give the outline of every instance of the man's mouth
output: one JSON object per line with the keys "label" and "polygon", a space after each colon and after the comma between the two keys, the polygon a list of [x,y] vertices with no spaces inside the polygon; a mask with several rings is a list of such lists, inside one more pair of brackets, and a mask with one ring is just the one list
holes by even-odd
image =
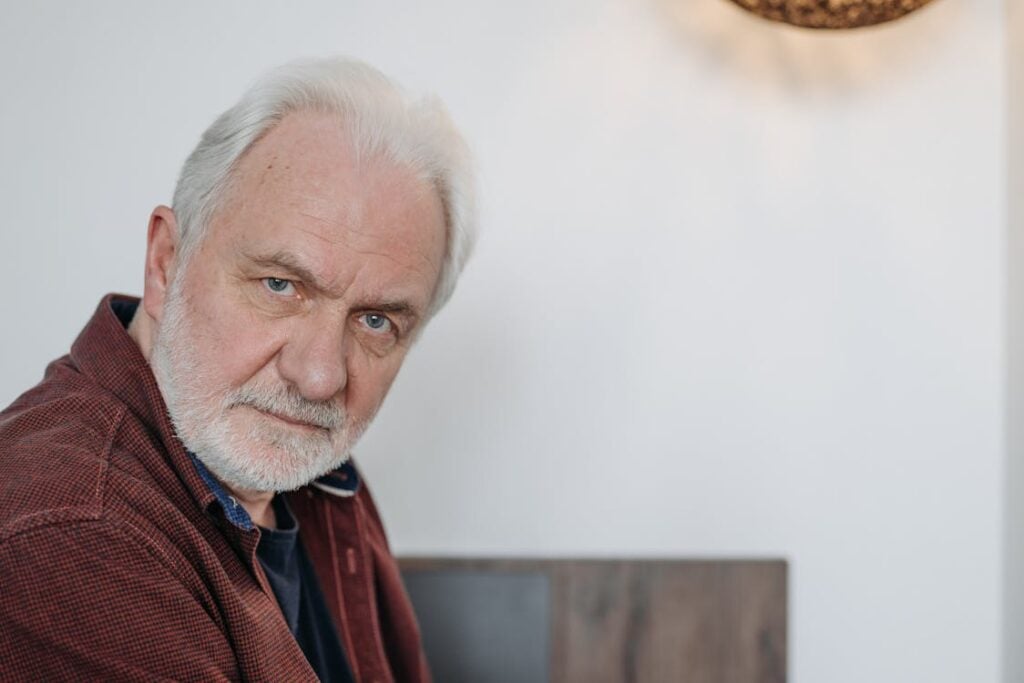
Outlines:
{"label": "man's mouth", "polygon": [[313,430],[328,431],[328,429],[318,424],[308,422],[285,415],[267,410],[248,404],[249,407],[263,415],[270,417],[285,423],[293,427],[302,428],[308,430]]}

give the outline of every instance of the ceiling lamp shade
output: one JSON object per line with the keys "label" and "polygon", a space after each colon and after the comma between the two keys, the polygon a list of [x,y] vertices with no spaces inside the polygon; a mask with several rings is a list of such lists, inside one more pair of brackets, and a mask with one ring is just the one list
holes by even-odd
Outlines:
{"label": "ceiling lamp shade", "polygon": [[764,18],[807,28],[824,29],[840,29],[855,28],[877,24],[899,18],[927,4],[932,0],[732,0],[737,5]]}

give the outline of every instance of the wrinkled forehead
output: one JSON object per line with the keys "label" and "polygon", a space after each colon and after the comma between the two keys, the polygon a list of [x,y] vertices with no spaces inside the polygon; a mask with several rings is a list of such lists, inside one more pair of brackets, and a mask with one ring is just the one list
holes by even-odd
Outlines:
{"label": "wrinkled forehead", "polygon": [[335,279],[353,260],[369,264],[390,262],[392,267],[380,268],[383,275],[428,279],[433,288],[443,261],[446,235],[444,210],[437,187],[411,168],[381,155],[367,156],[355,149],[343,123],[336,116],[311,112],[291,114],[253,145],[234,169],[231,189],[210,224],[210,238],[216,241],[229,240],[239,247],[292,251],[324,279]]}
{"label": "wrinkled forehead", "polygon": [[407,149],[401,140],[392,140],[381,130],[375,130],[357,121],[349,121],[342,113],[311,110],[299,110],[288,114],[259,137],[239,159],[231,175],[236,182],[241,182],[248,173],[285,168],[292,169],[301,168],[311,173],[326,175],[342,161],[357,169],[389,166],[398,169],[440,192],[435,176],[424,160],[423,150]]}
{"label": "wrinkled forehead", "polygon": [[237,209],[255,205],[266,208],[278,201],[290,206],[299,203],[318,206],[325,211],[333,209],[358,210],[366,205],[366,200],[385,198],[391,201],[417,201],[430,194],[435,201],[441,201],[439,189],[429,174],[410,163],[397,161],[385,150],[369,151],[356,145],[346,123],[337,114],[303,111],[290,114],[255,142],[239,160],[231,175],[230,189],[224,205]]}

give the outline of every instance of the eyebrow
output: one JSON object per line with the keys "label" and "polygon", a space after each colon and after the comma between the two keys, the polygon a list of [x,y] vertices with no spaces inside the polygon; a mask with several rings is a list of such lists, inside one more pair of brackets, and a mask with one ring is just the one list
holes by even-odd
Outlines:
{"label": "eyebrow", "polygon": [[[307,268],[303,266],[295,255],[289,252],[280,250],[268,255],[260,255],[244,254],[255,265],[271,268],[279,268],[316,290],[322,292],[327,292],[328,287]],[[379,311],[407,316],[417,321],[420,316],[418,311],[411,303],[404,301],[388,301],[386,302],[370,302],[356,305],[355,308]]]}
{"label": "eyebrow", "polygon": [[278,251],[268,255],[245,255],[249,260],[258,266],[283,269],[305,283],[317,289],[322,290],[327,289],[313,273],[301,264],[298,258],[289,252]]}
{"label": "eyebrow", "polygon": [[360,307],[387,313],[394,313],[411,317],[418,318],[416,310],[408,303],[400,301],[395,302],[379,303]]}

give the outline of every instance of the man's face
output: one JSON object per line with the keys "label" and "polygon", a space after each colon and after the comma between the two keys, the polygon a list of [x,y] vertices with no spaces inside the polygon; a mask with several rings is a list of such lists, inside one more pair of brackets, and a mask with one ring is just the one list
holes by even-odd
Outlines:
{"label": "man's face", "polygon": [[233,488],[260,491],[293,489],[338,466],[378,409],[398,370],[419,325],[423,325],[444,257],[446,223],[436,189],[407,169],[380,158],[356,160],[338,120],[316,113],[295,113],[285,118],[239,161],[228,196],[184,270],[175,274],[164,304],[152,356],[154,370],[180,438],[217,476]]}

